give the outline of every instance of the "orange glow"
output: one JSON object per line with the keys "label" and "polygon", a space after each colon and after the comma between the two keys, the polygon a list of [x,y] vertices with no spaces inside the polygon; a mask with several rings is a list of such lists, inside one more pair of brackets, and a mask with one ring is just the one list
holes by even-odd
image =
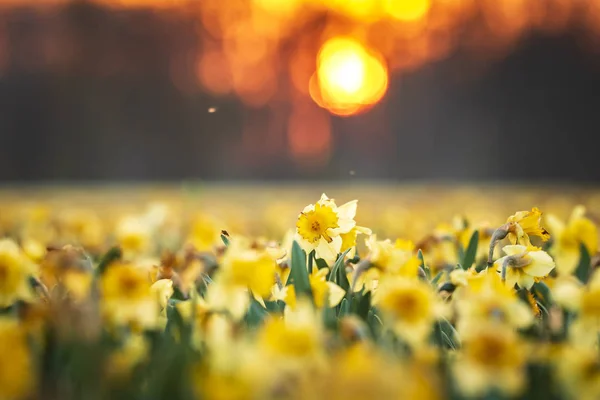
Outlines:
{"label": "orange glow", "polygon": [[328,40],[322,47],[318,55],[316,76],[320,95],[315,101],[335,114],[342,115],[353,114],[375,104],[382,98],[386,91],[388,82],[387,69],[381,57],[369,51],[358,42],[350,38],[340,37]]}
{"label": "orange glow", "polygon": [[404,21],[412,21],[420,19],[424,17],[428,11],[431,5],[430,0],[383,0],[384,8],[386,12],[393,18]]}
{"label": "orange glow", "polygon": [[[187,38],[170,46],[168,65],[171,82],[183,93],[193,93],[201,88],[215,95],[235,95],[245,106],[277,110],[279,122],[269,127],[267,137],[262,119],[251,126],[244,125],[244,146],[253,141],[258,143],[256,153],[266,150],[263,142],[284,147],[298,160],[326,162],[332,143],[328,112],[336,115],[349,116],[370,110],[386,93],[390,75],[409,72],[446,57],[457,49],[469,50],[480,58],[500,58],[514,48],[520,38],[533,32],[556,34],[577,26],[577,33],[585,36],[581,42],[595,50],[600,43],[600,0],[87,0],[112,9],[158,9],[154,15],[171,23],[181,21],[196,30],[197,38]],[[68,70],[77,57],[72,50],[70,33],[62,32],[63,18],[41,18],[48,26],[38,30],[45,35],[32,35],[32,51],[16,53],[11,47],[10,34],[0,14],[0,76],[14,65],[34,65],[36,69]],[[0,11],[16,6],[40,7],[42,15],[53,15],[47,10],[72,5],[75,0],[0,0]],[[128,54],[104,57],[94,70],[101,74],[129,71]],[[287,120],[290,103],[294,109]]]}
{"label": "orange glow", "polygon": [[198,74],[202,85],[211,92],[221,95],[229,93],[232,89],[232,79],[228,64],[226,59],[222,53],[218,51],[211,51],[205,53],[199,61],[198,68]]}
{"label": "orange glow", "polygon": [[322,3],[328,8],[341,14],[356,20],[371,22],[378,19],[381,15],[380,5],[378,1],[368,0],[322,0]]}
{"label": "orange glow", "polygon": [[311,166],[313,167],[321,165],[327,161],[330,155],[332,138],[331,133],[330,118],[325,111],[308,102],[302,102],[296,104],[288,121],[288,142],[290,151],[295,160],[304,166]]}

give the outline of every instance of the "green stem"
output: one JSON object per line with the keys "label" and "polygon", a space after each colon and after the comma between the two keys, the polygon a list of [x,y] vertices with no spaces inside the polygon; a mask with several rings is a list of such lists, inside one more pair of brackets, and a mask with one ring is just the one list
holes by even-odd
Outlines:
{"label": "green stem", "polygon": [[312,274],[313,268],[313,260],[315,259],[316,255],[315,250],[313,250],[309,253],[308,260],[308,270],[309,274]]}

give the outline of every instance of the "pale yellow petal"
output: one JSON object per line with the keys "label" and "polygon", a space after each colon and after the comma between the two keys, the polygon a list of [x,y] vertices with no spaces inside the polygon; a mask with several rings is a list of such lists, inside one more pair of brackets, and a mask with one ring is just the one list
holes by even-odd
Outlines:
{"label": "pale yellow petal", "polygon": [[316,249],[316,253],[319,258],[322,258],[329,264],[335,260],[340,251],[342,243],[342,240],[340,236],[332,237],[332,241],[328,243],[325,239],[321,238]]}
{"label": "pale yellow petal", "polygon": [[573,274],[579,262],[580,257],[580,253],[579,249],[557,249],[553,254],[555,261],[557,270],[560,275],[567,276]]}
{"label": "pale yellow petal", "polygon": [[505,254],[509,256],[523,253],[527,250],[527,246],[521,245],[506,245],[508,246],[504,246],[502,250]]}
{"label": "pale yellow petal", "polygon": [[357,209],[357,200],[353,200],[353,201],[348,202],[338,207],[337,211],[340,219],[347,219],[352,220],[355,218]]}
{"label": "pale yellow petal", "polygon": [[549,254],[543,251],[534,251],[528,253],[528,257],[533,261],[528,265],[522,268],[528,275],[535,277],[540,277],[547,276],[550,272],[555,266],[554,261]]}
{"label": "pale yellow petal", "polygon": [[328,290],[328,297],[327,302],[329,307],[335,307],[341,302],[344,297],[346,293],[341,287],[334,283],[327,281]]}
{"label": "pale yellow petal", "polygon": [[519,278],[519,283],[518,281],[519,286],[524,288],[531,289],[531,288],[535,282],[534,277],[530,275],[526,274],[521,274]]}
{"label": "pale yellow petal", "polygon": [[565,225],[559,218],[552,214],[547,214],[545,217],[545,223],[548,227],[550,232],[555,238],[561,236],[565,229]]}

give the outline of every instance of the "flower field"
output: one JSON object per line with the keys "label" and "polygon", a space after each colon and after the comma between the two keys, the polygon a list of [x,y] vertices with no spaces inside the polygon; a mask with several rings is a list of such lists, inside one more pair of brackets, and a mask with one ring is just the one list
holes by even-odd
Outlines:
{"label": "flower field", "polygon": [[577,187],[368,185],[214,185],[172,187],[19,187],[0,189],[0,399],[591,399],[600,399],[600,280],[598,246],[600,191]]}

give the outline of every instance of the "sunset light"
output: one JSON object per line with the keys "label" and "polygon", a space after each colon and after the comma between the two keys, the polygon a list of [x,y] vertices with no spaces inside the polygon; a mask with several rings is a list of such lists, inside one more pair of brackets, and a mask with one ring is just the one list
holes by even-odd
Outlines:
{"label": "sunset light", "polygon": [[359,43],[349,38],[334,38],[324,44],[319,53],[317,63],[317,78],[323,107],[329,109],[333,114],[346,115],[353,114],[378,102],[385,93],[388,81],[386,68],[382,61],[375,55],[369,52]]}

